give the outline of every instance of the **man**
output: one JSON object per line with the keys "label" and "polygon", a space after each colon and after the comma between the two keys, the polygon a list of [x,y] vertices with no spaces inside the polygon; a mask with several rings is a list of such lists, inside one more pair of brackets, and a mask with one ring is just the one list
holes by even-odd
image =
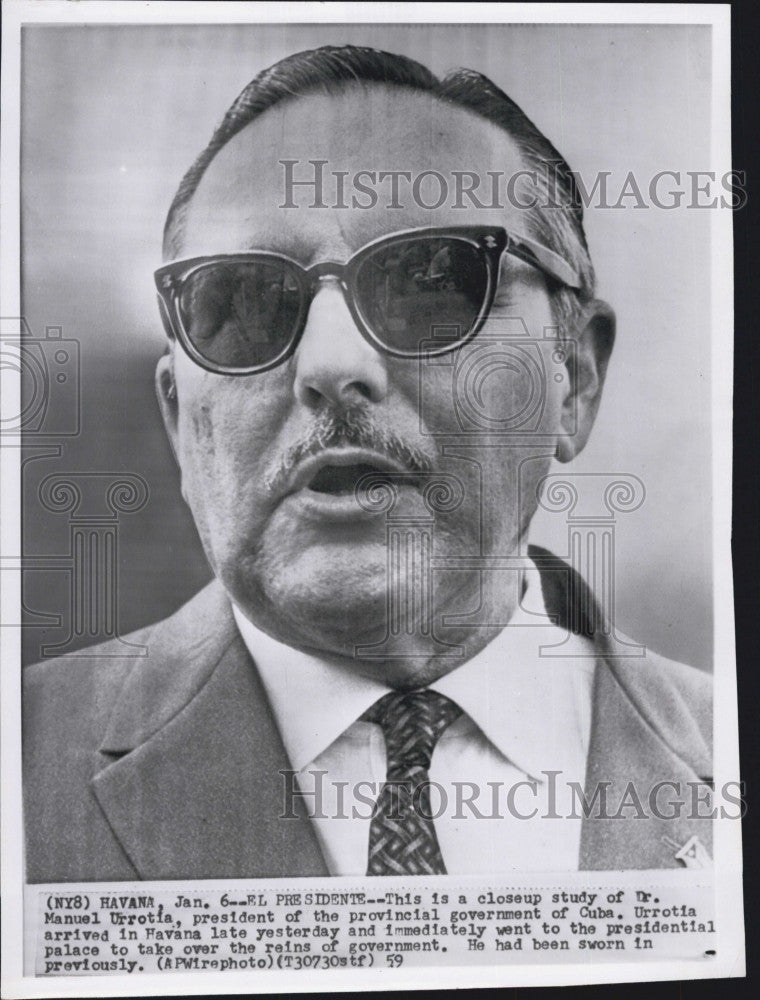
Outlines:
{"label": "man", "polygon": [[[146,658],[122,658],[111,645],[32,668],[25,679],[27,859],[30,881],[498,872],[679,866],[709,845],[709,824],[678,802],[710,779],[709,686],[704,675],[655,655],[620,657],[595,600],[572,568],[526,541],[552,459],[568,462],[584,447],[595,419],[614,335],[614,314],[594,296],[594,278],[569,168],[507,95],[477,73],[461,71],[440,82],[416,62],[350,46],[300,53],[263,72],[243,92],[181,184],[169,213],[157,289],[170,344],[157,369],[157,394],[189,504],[216,581],[174,616],[129,638],[148,649]],[[496,175],[515,180],[507,200],[475,193],[474,179]]]}

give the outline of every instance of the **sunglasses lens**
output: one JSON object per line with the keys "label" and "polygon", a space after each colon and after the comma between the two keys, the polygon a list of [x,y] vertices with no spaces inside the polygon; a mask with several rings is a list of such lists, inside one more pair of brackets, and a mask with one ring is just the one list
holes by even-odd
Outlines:
{"label": "sunglasses lens", "polygon": [[488,290],[488,266],[484,253],[468,242],[458,237],[416,237],[381,246],[360,264],[356,280],[359,305],[368,326],[386,347],[400,354],[414,356],[422,349],[451,346],[465,339],[471,331],[482,309]]}
{"label": "sunglasses lens", "polygon": [[285,262],[271,261],[247,262],[214,262],[195,271],[184,281],[179,300],[179,312],[184,329],[192,345],[203,358],[216,365],[232,369],[245,369],[268,365],[285,355],[292,344],[300,322],[303,309],[302,289],[294,272]]}

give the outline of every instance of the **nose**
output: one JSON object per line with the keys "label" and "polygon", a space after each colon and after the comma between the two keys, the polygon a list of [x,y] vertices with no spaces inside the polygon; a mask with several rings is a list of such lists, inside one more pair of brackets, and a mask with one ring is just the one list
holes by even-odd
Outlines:
{"label": "nose", "polygon": [[327,402],[337,404],[369,402],[378,403],[387,396],[388,376],[385,357],[372,347],[357,329],[338,281],[334,279],[322,279],[312,301],[303,335],[296,353],[294,389],[298,401],[313,409]]}

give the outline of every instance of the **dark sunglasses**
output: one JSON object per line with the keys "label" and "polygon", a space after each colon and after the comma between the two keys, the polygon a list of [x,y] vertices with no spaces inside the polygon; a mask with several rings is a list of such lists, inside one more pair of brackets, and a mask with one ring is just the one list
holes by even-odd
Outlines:
{"label": "dark sunglasses", "polygon": [[347,263],[321,262],[306,268],[282,254],[262,251],[201,257],[173,262],[154,272],[166,334],[178,340],[191,358],[210,372],[231,375],[247,375],[272,369],[293,354],[304,331],[311,302],[320,281],[338,280],[357,328],[374,348],[393,357],[408,358],[442,354],[460,347],[478,333],[490,312],[499,279],[499,264],[504,251],[533,266],[564,286],[580,288],[578,275],[562,257],[528,237],[514,238],[502,227],[453,227],[444,229],[418,229],[385,236],[361,248]]}

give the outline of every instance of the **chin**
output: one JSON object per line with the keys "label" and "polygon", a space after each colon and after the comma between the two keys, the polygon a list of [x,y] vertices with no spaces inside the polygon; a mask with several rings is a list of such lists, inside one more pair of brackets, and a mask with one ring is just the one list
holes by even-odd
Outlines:
{"label": "chin", "polygon": [[238,602],[245,608],[251,608],[251,618],[286,642],[343,653],[355,644],[374,640],[385,635],[387,623],[387,562],[384,546],[354,546],[351,551],[341,551],[329,546],[314,546],[299,554],[282,555],[276,559],[264,550],[242,580],[239,573],[235,591],[246,594],[247,600]]}

